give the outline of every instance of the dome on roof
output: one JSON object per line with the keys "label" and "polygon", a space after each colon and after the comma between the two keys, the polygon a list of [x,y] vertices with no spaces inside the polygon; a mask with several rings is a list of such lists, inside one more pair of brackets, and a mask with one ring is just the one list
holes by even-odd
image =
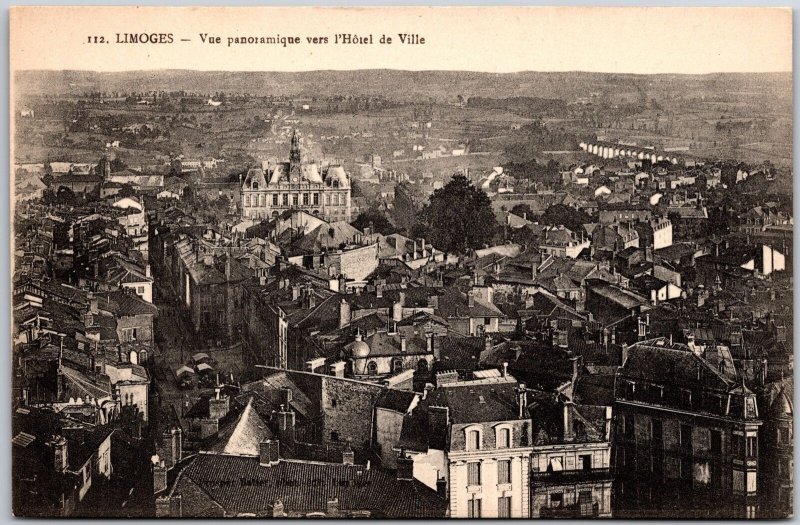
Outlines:
{"label": "dome on roof", "polygon": [[781,390],[771,404],[769,412],[770,419],[775,418],[793,418],[793,408],[791,400],[787,394],[786,394],[784,389]]}
{"label": "dome on roof", "polygon": [[349,181],[346,172],[342,166],[336,165],[338,166],[331,166],[328,170],[325,178],[325,182],[327,186],[337,186],[340,188],[349,188]]}
{"label": "dome on roof", "polygon": [[363,341],[361,335],[357,333],[356,339],[352,346],[352,354],[354,358],[363,358],[369,355],[370,351],[370,347],[367,343]]}

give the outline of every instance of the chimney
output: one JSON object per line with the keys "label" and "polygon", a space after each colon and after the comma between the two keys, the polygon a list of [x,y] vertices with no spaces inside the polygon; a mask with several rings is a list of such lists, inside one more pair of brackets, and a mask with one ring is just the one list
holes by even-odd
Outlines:
{"label": "chimney", "polygon": [[338,361],[330,364],[330,375],[334,377],[340,378],[344,378],[345,374],[345,369],[346,363],[343,361]]}
{"label": "chimney", "polygon": [[446,435],[449,425],[449,407],[430,406],[428,411],[430,435]]}
{"label": "chimney", "polygon": [[379,284],[377,285],[376,286],[376,297],[378,298],[382,298],[383,296],[383,285]]}
{"label": "chimney", "polygon": [[433,334],[431,333],[427,333],[425,334],[426,338],[426,352],[430,354],[434,353],[433,352]]}
{"label": "chimney", "polygon": [[339,506],[339,502],[338,498],[333,498],[326,501],[326,517],[339,517],[340,515]]}
{"label": "chimney", "polygon": [[571,420],[571,406],[574,404],[570,401],[565,401],[563,404],[563,439],[566,441],[572,440],[573,436]]}
{"label": "chimney", "polygon": [[230,398],[228,396],[220,397],[218,392],[217,397],[209,399],[209,418],[218,420],[221,419],[228,413],[229,409]]}
{"label": "chimney", "polygon": [[278,463],[280,459],[279,450],[280,449],[278,440],[264,440],[259,443],[259,464],[262,466],[272,466]]}
{"label": "chimney", "polygon": [[293,397],[293,393],[291,389],[286,387],[280,389],[281,395],[281,404],[285,406],[287,409],[291,409],[291,404]]}
{"label": "chimney", "polygon": [[621,366],[625,366],[625,364],[627,360],[629,351],[629,347],[626,343],[622,345],[621,356]]}
{"label": "chimney", "polygon": [[89,328],[93,326],[94,322],[93,321],[93,314],[91,310],[92,309],[88,309],[83,315],[84,325],[85,328]]}
{"label": "chimney", "polygon": [[168,469],[163,461],[159,461],[157,464],[153,465],[153,493],[157,494],[163,491],[167,488],[167,477]]}
{"label": "chimney", "polygon": [[470,308],[474,308],[475,304],[475,300],[474,295],[471,290],[467,295],[468,297],[468,307]]}
{"label": "chimney", "polygon": [[438,303],[439,298],[438,295],[433,295],[429,297],[428,302],[429,306],[434,309],[438,309],[439,305]]}
{"label": "chimney", "polygon": [[212,436],[217,434],[219,430],[219,420],[217,419],[207,418],[209,419],[200,419],[200,438],[204,439],[207,437]]}
{"label": "chimney", "polygon": [[54,455],[54,467],[56,471],[61,473],[65,472],[68,466],[68,451],[67,440],[62,436],[57,436],[53,443]]}
{"label": "chimney", "polygon": [[448,499],[447,484],[447,480],[443,477],[437,477],[436,488],[438,496],[444,499]]}
{"label": "chimney", "polygon": [[534,280],[537,278],[538,265],[537,265],[536,261],[532,261],[531,266],[531,279]]}
{"label": "chimney", "polygon": [[262,276],[259,276],[259,285],[261,286],[265,286],[266,284],[266,276]]}
{"label": "chimney", "polygon": [[342,298],[339,305],[339,329],[345,326],[351,322],[351,311],[349,303],[343,298]]}
{"label": "chimney", "polygon": [[440,360],[441,344],[438,342],[436,333],[431,333],[431,345],[433,353],[434,359],[436,361]]}
{"label": "chimney", "polygon": [[517,397],[519,412],[519,419],[525,419],[527,416],[527,396],[526,385],[523,383],[519,383],[517,391]]}
{"label": "chimney", "polygon": [[397,460],[397,480],[413,480],[413,474],[414,460],[407,456],[404,450],[401,451]]}
{"label": "chimney", "polygon": [[297,285],[293,285],[292,288],[292,301],[297,301],[300,297],[300,287]]}
{"label": "chimney", "polygon": [[174,427],[169,431],[170,447],[170,466],[173,466],[182,460],[182,430],[178,427]]}
{"label": "chimney", "polygon": [[507,362],[503,362],[502,365],[502,371],[501,373],[502,377],[506,377],[508,373],[508,364]]}
{"label": "chimney", "polygon": [[351,446],[351,441],[348,437],[346,448],[342,451],[342,463],[346,465],[354,465],[354,452]]}
{"label": "chimney", "polygon": [[406,337],[405,335],[401,335],[400,338],[400,349],[401,353],[405,353],[406,351]]}
{"label": "chimney", "polygon": [[171,500],[170,496],[164,496],[156,498],[155,503],[155,518],[167,518],[171,517]]}
{"label": "chimney", "polygon": [[281,500],[277,500],[273,503],[272,516],[274,518],[279,518],[285,516],[284,509],[284,505]]}
{"label": "chimney", "polygon": [[392,321],[397,322],[401,321],[403,318],[403,304],[402,300],[403,300],[401,292],[401,301],[395,302],[392,306]]}

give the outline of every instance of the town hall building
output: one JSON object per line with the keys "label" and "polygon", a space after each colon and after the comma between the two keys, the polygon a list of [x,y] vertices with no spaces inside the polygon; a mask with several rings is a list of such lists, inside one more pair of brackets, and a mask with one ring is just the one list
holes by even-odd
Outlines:
{"label": "town hall building", "polygon": [[315,163],[306,163],[302,162],[298,135],[295,131],[291,140],[289,162],[280,162],[274,165],[266,163],[260,168],[253,168],[248,171],[241,188],[241,214],[243,218],[260,219],[275,217],[287,210],[300,209],[329,221],[351,221],[351,189],[349,177],[341,165],[329,165],[319,166]]}

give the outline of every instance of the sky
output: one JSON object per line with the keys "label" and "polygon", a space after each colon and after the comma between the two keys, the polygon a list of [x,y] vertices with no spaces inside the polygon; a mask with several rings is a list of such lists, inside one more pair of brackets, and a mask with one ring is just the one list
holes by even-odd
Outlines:
{"label": "sky", "polygon": [[[11,70],[31,69],[113,71],[174,69],[248,71],[295,71],[329,69],[468,70],[490,72],[539,71],[581,71],[646,74],[659,73],[700,74],[716,72],[780,72],[792,70],[792,18],[790,9],[769,8],[537,7],[286,8],[106,7],[12,8],[10,19]],[[300,37],[302,44],[288,46],[257,44],[227,46],[227,37],[273,37],[278,35]],[[116,44],[116,33],[172,33],[172,44]],[[334,45],[333,36],[342,32],[373,37],[373,45]],[[426,39],[424,45],[400,44],[398,33],[417,34]],[[200,33],[221,37],[221,44],[202,43]],[[311,45],[305,38],[328,36],[329,44]],[[104,37],[108,44],[87,43],[94,36]],[[391,45],[378,43],[383,34],[394,38]]]}

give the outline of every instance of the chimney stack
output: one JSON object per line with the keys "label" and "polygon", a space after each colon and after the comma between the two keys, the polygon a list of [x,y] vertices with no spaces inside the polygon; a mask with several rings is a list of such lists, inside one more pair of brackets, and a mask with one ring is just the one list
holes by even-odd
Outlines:
{"label": "chimney stack", "polygon": [[406,351],[406,339],[405,335],[401,335],[400,338],[400,351],[403,353],[407,352]]}
{"label": "chimney stack", "polygon": [[346,465],[354,465],[354,452],[351,446],[351,441],[348,437],[346,448],[342,451],[342,463]]}
{"label": "chimney stack", "polygon": [[68,466],[68,451],[67,440],[62,436],[57,436],[53,443],[54,455],[54,467],[56,471],[61,473],[65,472]]}
{"label": "chimney stack", "polygon": [[345,326],[351,322],[351,311],[349,303],[343,298],[342,298],[339,305],[339,329]]}
{"label": "chimney stack", "polygon": [[281,500],[277,500],[273,503],[272,516],[274,518],[279,518],[285,516],[284,509],[284,505]]}
{"label": "chimney stack", "polygon": [[413,459],[407,456],[404,450],[401,450],[397,462],[397,480],[413,480],[413,468],[414,464]]}
{"label": "chimney stack", "polygon": [[436,488],[438,494],[440,498],[448,499],[447,480],[443,477],[437,477]]}
{"label": "chimney stack", "polygon": [[525,419],[527,416],[526,412],[527,410],[527,397],[526,386],[524,383],[520,383],[517,390],[518,403],[519,413],[519,419]]}
{"label": "chimney stack", "polygon": [[153,493],[157,494],[163,491],[167,488],[167,474],[168,470],[163,461],[159,461],[159,462],[153,465]]}
{"label": "chimney stack", "polygon": [[280,459],[279,450],[279,440],[264,440],[259,443],[259,464],[262,466],[272,466],[278,463]]}
{"label": "chimney stack", "polygon": [[326,501],[326,517],[340,517],[339,502],[338,498],[333,498]]}

